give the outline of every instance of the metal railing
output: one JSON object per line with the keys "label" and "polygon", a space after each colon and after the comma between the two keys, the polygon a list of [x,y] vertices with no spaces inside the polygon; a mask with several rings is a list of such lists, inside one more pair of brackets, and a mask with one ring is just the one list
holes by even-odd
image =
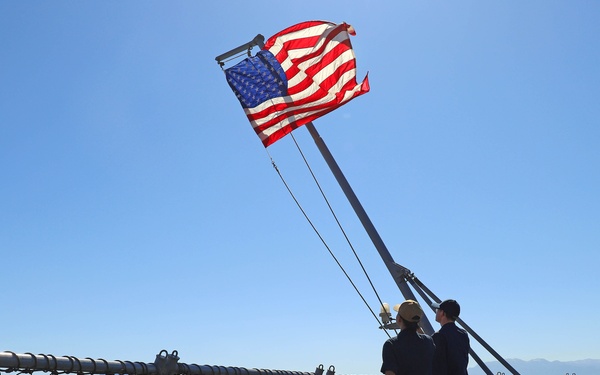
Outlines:
{"label": "metal railing", "polygon": [[[0,352],[0,374],[4,373],[31,374],[39,371],[52,373],[52,375],[69,374],[85,375],[90,374],[99,374],[114,375],[118,374],[141,375],[323,375],[325,370],[322,364],[318,366],[314,372],[308,372],[264,369],[203,365],[179,363],[178,351],[173,351],[170,355],[166,350],[162,350],[156,357],[154,363],[148,363],[117,360],[94,359],[87,357],[82,359],[72,356],[56,356],[49,354],[36,354],[30,353],[18,354],[10,351]],[[335,375],[335,366],[330,366],[325,375]]]}

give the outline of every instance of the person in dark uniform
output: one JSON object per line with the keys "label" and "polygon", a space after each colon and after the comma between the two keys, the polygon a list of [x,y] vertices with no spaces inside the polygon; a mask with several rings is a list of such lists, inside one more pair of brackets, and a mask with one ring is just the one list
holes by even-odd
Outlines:
{"label": "person in dark uniform", "polygon": [[460,306],[455,300],[449,299],[439,303],[435,303],[431,305],[436,311],[436,321],[441,324],[441,329],[432,336],[436,346],[433,361],[433,375],[468,375],[467,369],[470,344],[468,335],[466,331],[456,326],[455,322],[460,313]]}
{"label": "person in dark uniform", "polygon": [[429,335],[423,334],[418,332],[419,328],[418,324],[423,315],[423,311],[418,303],[413,300],[407,300],[401,304],[395,306],[393,310],[397,311],[397,316],[396,320],[401,330],[397,336],[386,341],[383,346],[382,353],[383,362],[380,371],[386,375],[432,375],[432,362],[435,348],[433,340]]}

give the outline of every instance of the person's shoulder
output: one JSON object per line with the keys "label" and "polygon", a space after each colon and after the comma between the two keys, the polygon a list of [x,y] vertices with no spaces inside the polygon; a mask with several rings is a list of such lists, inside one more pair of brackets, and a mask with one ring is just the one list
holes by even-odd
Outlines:
{"label": "person's shoulder", "polygon": [[427,334],[420,334],[419,332],[418,337],[422,340],[429,341],[433,342],[433,337]]}
{"label": "person's shoulder", "polygon": [[393,344],[398,341],[398,336],[394,336],[390,338],[384,343],[389,344]]}
{"label": "person's shoulder", "polygon": [[449,326],[449,328],[458,333],[464,335],[468,335],[467,331],[464,329],[460,327],[455,323],[452,323],[450,328]]}
{"label": "person's shoulder", "polygon": [[440,330],[436,332],[431,336],[432,338],[432,339],[436,345],[440,345],[447,341],[446,338],[446,336],[442,330],[440,328]]}
{"label": "person's shoulder", "polygon": [[433,336],[443,336],[448,334],[449,332],[453,330],[453,325],[455,328],[455,325],[450,323],[445,323],[447,324],[442,325],[439,330],[435,332]]}
{"label": "person's shoulder", "polygon": [[395,346],[394,343],[394,341],[391,341],[396,337],[392,338],[391,338],[385,341],[383,345],[383,349],[384,351],[389,350]]}
{"label": "person's shoulder", "polygon": [[462,332],[466,333],[466,331],[458,326],[456,323],[457,322],[448,322],[441,327],[440,332]]}

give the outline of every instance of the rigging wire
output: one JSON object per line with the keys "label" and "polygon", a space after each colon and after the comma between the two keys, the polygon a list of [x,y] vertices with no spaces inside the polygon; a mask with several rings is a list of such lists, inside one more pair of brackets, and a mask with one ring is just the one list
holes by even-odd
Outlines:
{"label": "rigging wire", "polygon": [[312,177],[322,196],[328,207],[340,230],[353,253],[355,257],[370,285],[379,302],[380,306],[385,306],[371,279],[363,264],[354,247],[342,225],[338,218],[329,201],[320,184],[308,162],[304,154],[294,136],[290,134],[300,154]]}
{"label": "rigging wire", "polygon": [[[265,149],[271,161],[272,165],[292,198],[313,230],[317,235],[327,250],[341,270],[373,316],[377,320],[378,324],[382,325],[382,323],[370,306],[352,279],[346,271],[333,252],[302,206],[294,194],[274,161],[267,148]],[[315,176],[298,144],[292,134],[290,134],[311,174],[320,191],[336,221],[352,250],[376,295],[382,307],[383,304],[362,263],[339,221]],[[383,329],[383,330],[390,339],[392,337],[387,330]]]}

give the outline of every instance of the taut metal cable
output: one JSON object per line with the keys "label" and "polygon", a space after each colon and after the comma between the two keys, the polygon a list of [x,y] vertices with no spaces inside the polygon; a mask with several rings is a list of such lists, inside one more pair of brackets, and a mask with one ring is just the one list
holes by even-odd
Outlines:
{"label": "taut metal cable", "polygon": [[[298,143],[293,135],[294,134],[290,134],[301,156],[321,194],[338,226],[355,257],[370,285],[379,302],[380,306],[384,307],[384,304],[361,260],[348,236],[331,205],[318,180],[315,175]],[[374,315],[374,313],[369,306],[369,308]]]}
{"label": "taut metal cable", "polygon": [[[358,288],[337,258],[327,243],[306,212],[292,191],[270,154],[267,148],[265,149],[271,161],[272,165],[292,198],[313,230],[317,235],[327,250],[346,277],[361,299],[367,308],[381,326],[382,323],[372,309]],[[310,167],[307,162],[294,137],[292,136],[308,168],[327,203],[346,239],[350,245],[356,257],[357,256],[346,234],[338,220]],[[390,339],[391,335],[385,329],[384,331]],[[370,279],[367,274],[367,277],[373,288],[374,288]],[[374,289],[378,299],[379,297],[375,289]],[[366,273],[364,266],[362,270]],[[362,264],[359,259],[359,262],[362,268]],[[380,299],[380,303],[383,304]]]}

